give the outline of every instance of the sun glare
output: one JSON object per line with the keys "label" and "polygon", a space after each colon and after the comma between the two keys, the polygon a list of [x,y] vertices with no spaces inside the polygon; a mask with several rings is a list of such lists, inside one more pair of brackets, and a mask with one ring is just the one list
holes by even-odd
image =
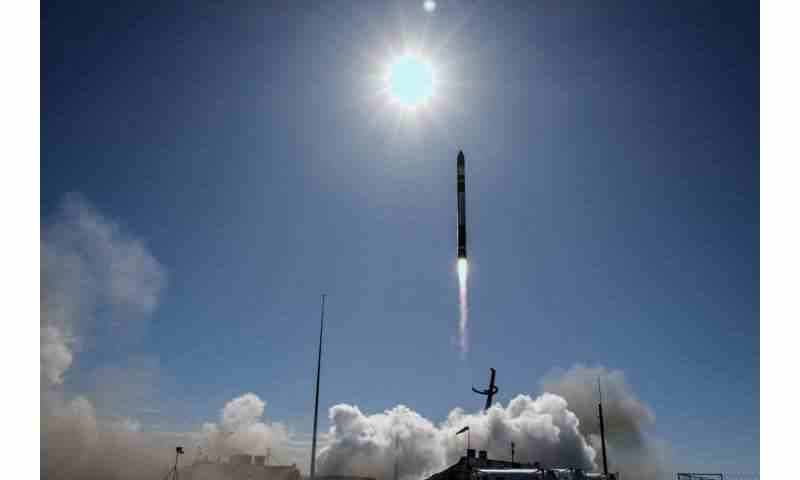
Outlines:
{"label": "sun glare", "polygon": [[411,55],[404,55],[396,60],[390,65],[388,75],[388,87],[391,97],[405,106],[416,106],[422,104],[432,96],[434,85],[433,68],[428,62],[419,57]]}

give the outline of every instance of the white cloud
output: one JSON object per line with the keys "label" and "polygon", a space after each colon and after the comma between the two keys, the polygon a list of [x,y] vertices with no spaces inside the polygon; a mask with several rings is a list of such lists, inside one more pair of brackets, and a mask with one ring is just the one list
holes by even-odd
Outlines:
{"label": "white cloud", "polygon": [[63,383],[63,375],[72,363],[72,353],[68,345],[68,340],[58,328],[51,326],[41,326],[41,344],[40,348],[41,362],[41,373],[43,381],[48,384],[54,385]]}
{"label": "white cloud", "polygon": [[116,224],[103,216],[78,195],[70,194],[65,197],[59,210],[51,222],[43,227],[40,250],[41,270],[40,310],[41,340],[41,375],[43,384],[52,386],[63,383],[63,375],[71,365],[76,347],[80,346],[80,333],[97,322],[96,313],[100,308],[109,312],[108,317],[118,321],[133,321],[145,317],[154,311],[166,283],[166,274],[163,268],[147,249],[142,240],[126,233]]}
{"label": "white cloud", "polygon": [[621,471],[623,478],[671,478],[671,471],[668,451],[663,443],[646,435],[643,430],[655,421],[655,416],[651,409],[638,398],[626,381],[623,372],[602,367],[591,367],[577,365],[566,371],[556,371],[545,377],[542,383],[545,390],[553,392],[564,397],[580,420],[579,429],[599,451],[601,445],[597,406],[599,397],[597,386],[600,379],[602,388],[607,450],[610,471]]}
{"label": "white cloud", "polygon": [[[560,465],[592,469],[595,452],[578,430],[579,419],[567,408],[567,402],[561,397],[546,393],[535,399],[525,395],[517,395],[506,408],[497,403],[487,412],[466,414],[460,409],[453,410],[439,427],[412,410],[402,405],[378,414],[365,415],[355,406],[341,404],[330,408],[331,431],[330,444],[320,452],[320,470],[325,473],[339,475],[363,475],[378,478],[391,478],[396,457],[399,465],[401,477],[416,479],[434,473],[455,462],[464,452],[465,438],[454,434],[463,427],[469,425],[472,445],[488,451],[491,458],[507,458],[510,442],[516,443],[517,457],[520,461],[540,461],[548,465]],[[398,439],[398,448],[394,447],[394,438]]]}
{"label": "white cloud", "polygon": [[[434,424],[407,407],[400,405],[381,413],[370,415],[363,414],[357,406],[339,404],[329,409],[329,417],[332,424],[329,434],[329,445],[323,448],[319,455],[319,469],[324,474],[361,475],[379,478],[391,478],[396,453],[402,466],[402,476],[416,478],[427,472],[433,472],[444,466],[444,451],[441,433]],[[396,438],[398,443],[398,450],[393,447]]]}
{"label": "white cloud", "polygon": [[249,426],[257,422],[264,412],[265,404],[258,396],[252,393],[247,393],[228,402],[223,409],[221,414],[222,424],[234,431],[238,430],[239,428]]}
{"label": "white cloud", "polygon": [[213,459],[227,457],[235,453],[245,453],[253,455],[265,455],[269,448],[273,463],[296,464],[302,469],[308,462],[311,442],[299,439],[289,433],[285,425],[279,422],[270,422],[263,418],[266,403],[253,393],[246,393],[229,401],[220,412],[220,422],[207,422],[202,426],[199,445],[204,453]]}
{"label": "white cloud", "polygon": [[[94,403],[84,394],[69,399],[60,388],[81,343],[81,333],[97,326],[99,318],[96,312],[102,308],[108,321],[127,322],[145,318],[154,311],[166,281],[164,269],[150,253],[141,240],[122,231],[120,227],[100,214],[78,195],[68,195],[51,222],[43,226],[40,249],[40,287],[41,467],[42,478],[114,478],[119,479],[140,478],[157,474],[163,464],[157,443],[146,441],[140,431],[142,426],[136,419],[126,418],[104,421],[98,415]],[[114,386],[122,386],[124,377]]]}

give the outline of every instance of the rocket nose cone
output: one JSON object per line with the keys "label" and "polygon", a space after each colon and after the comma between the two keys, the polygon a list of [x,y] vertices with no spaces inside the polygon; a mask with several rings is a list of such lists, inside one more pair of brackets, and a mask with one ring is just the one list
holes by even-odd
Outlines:
{"label": "rocket nose cone", "polygon": [[464,155],[462,151],[459,151],[459,153],[457,159],[457,164],[462,165],[463,165],[465,160]]}

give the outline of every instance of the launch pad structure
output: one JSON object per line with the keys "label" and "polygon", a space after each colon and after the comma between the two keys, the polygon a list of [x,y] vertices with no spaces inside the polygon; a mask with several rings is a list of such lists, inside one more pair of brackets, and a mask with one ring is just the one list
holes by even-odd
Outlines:
{"label": "launch pad structure", "polygon": [[498,393],[499,389],[495,384],[496,369],[490,367],[490,380],[489,387],[484,390],[479,390],[472,386],[472,391],[480,395],[484,395],[487,397],[485,403],[484,410],[488,410],[491,406],[493,402],[494,395]]}

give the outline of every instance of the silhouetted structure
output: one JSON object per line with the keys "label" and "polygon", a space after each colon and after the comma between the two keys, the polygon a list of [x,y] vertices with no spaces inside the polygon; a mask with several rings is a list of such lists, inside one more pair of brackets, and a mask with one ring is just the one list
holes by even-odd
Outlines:
{"label": "silhouetted structure", "polygon": [[476,458],[475,450],[469,449],[467,456],[461,457],[457,463],[427,478],[426,480],[589,480],[615,480],[619,479],[619,474],[588,473],[576,468],[560,467],[549,467],[543,466],[536,462],[532,464],[489,459],[486,451],[479,451]]}
{"label": "silhouetted structure", "polygon": [[181,480],[301,480],[300,472],[295,465],[267,465],[263,464],[264,455],[255,457],[245,454],[231,455],[227,463],[204,460],[195,462],[190,466],[181,469]]}
{"label": "silhouetted structure", "polygon": [[179,456],[185,453],[182,446],[177,446],[175,449],[176,454],[175,457],[175,462],[173,467],[167,474],[163,479],[179,480],[179,473],[178,464]]}
{"label": "silhouetted structure", "polygon": [[323,476],[316,476],[317,480],[376,480],[375,478],[367,477],[352,476],[340,475],[327,475]]}
{"label": "silhouetted structure", "polygon": [[459,151],[457,159],[457,248],[457,258],[467,259],[466,246],[466,229],[465,206],[465,158],[463,152]]}
{"label": "silhouetted structure", "polygon": [[473,387],[472,390],[476,393],[480,395],[486,395],[487,397],[484,409],[487,410],[491,407],[494,395],[499,391],[498,387],[495,384],[495,379],[496,371],[494,368],[490,368],[490,381],[489,388],[485,390],[479,390]]}
{"label": "silhouetted structure", "polygon": [[600,425],[601,440],[602,448],[603,471],[606,476],[608,475],[607,457],[606,454],[606,444],[605,439],[604,420],[602,406],[602,392],[600,384],[600,380],[598,378],[598,390],[599,394],[598,413]]}
{"label": "silhouetted structure", "polygon": [[322,342],[323,336],[324,315],[325,299],[325,293],[322,296],[321,309],[320,326],[318,355],[318,361],[316,377],[315,401],[314,412],[312,444],[310,464],[310,476],[311,480],[315,480],[315,462],[316,456],[317,434],[318,416],[319,394],[321,367]]}
{"label": "silhouetted structure", "polygon": [[724,480],[724,477],[722,473],[677,473],[677,480]]}

